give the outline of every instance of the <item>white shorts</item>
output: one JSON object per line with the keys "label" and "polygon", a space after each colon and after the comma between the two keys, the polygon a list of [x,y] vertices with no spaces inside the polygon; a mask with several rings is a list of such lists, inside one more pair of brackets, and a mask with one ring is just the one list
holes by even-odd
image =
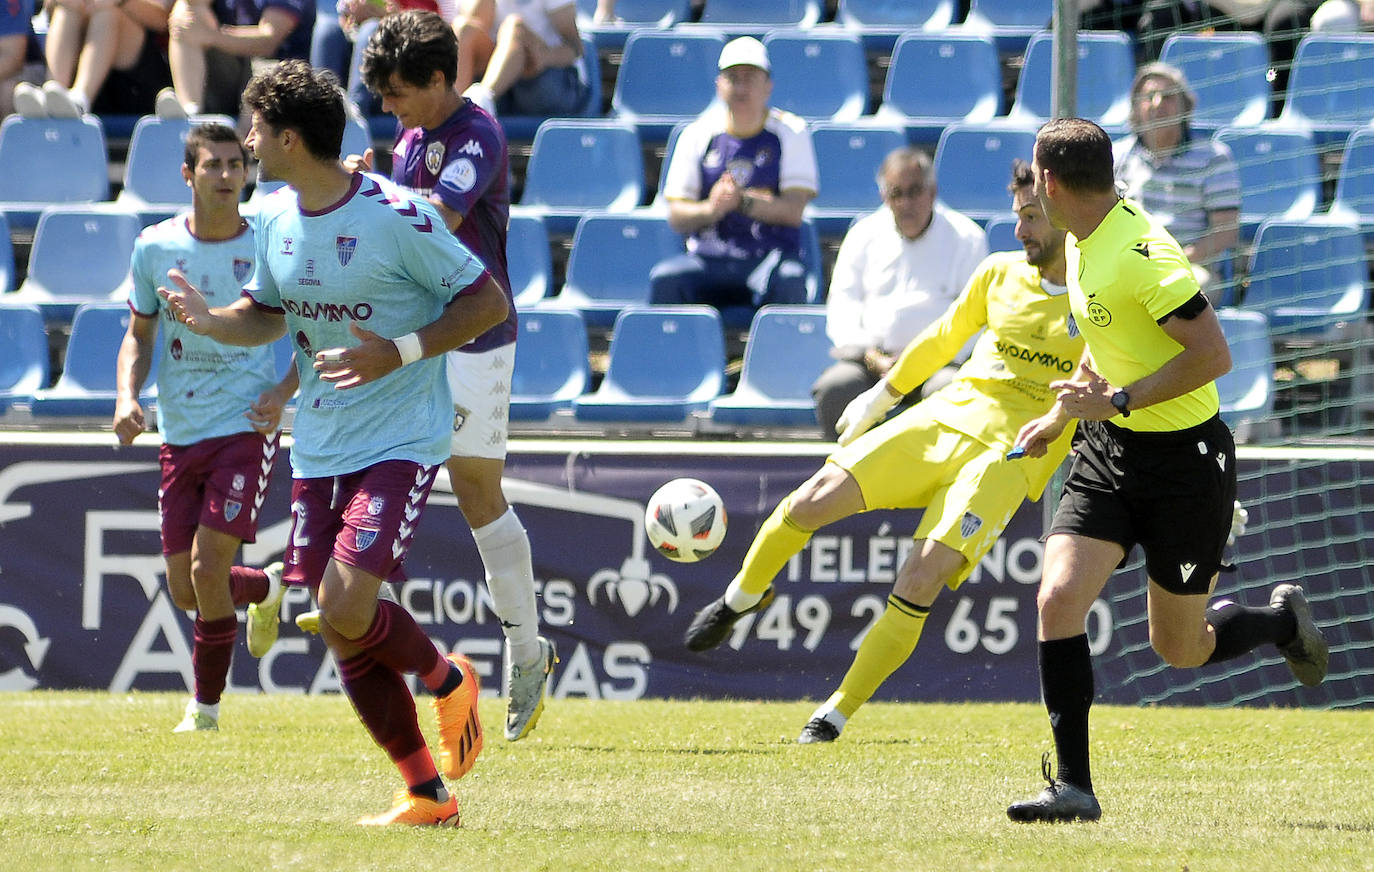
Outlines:
{"label": "white shorts", "polygon": [[513,343],[490,351],[471,353],[456,351],[446,353],[446,370],[455,410],[451,456],[504,459],[507,452],[507,436],[512,374],[516,347]]}

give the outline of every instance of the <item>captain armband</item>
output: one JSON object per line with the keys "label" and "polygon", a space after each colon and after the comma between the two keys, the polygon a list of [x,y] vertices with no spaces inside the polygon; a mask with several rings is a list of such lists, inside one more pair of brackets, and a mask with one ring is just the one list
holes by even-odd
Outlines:
{"label": "captain armband", "polygon": [[1192,320],[1202,313],[1209,305],[1208,299],[1203,293],[1199,292],[1156,322],[1161,325],[1170,318],[1176,316],[1184,320]]}

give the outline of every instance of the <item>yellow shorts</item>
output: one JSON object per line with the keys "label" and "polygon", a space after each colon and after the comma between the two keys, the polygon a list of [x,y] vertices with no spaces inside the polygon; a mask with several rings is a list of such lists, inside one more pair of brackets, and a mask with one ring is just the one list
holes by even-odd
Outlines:
{"label": "yellow shorts", "polygon": [[919,404],[833,453],[827,460],[850,472],[860,486],[867,509],[926,508],[913,537],[918,540],[931,539],[961,553],[966,559],[965,569],[948,586],[955,590],[993,545],[1028,494],[1027,482],[1023,473],[1004,457],[1004,450],[983,443],[935,421]]}

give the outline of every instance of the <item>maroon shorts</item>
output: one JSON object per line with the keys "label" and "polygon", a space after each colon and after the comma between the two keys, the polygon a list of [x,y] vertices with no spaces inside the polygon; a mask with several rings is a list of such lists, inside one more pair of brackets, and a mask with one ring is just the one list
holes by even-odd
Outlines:
{"label": "maroon shorts", "polygon": [[190,551],[197,527],[204,526],[233,536],[244,542],[255,542],[259,513],[269,484],[280,437],[274,433],[270,438],[253,431],[209,439],[186,446],[163,445],[160,450],[161,476],[159,499],[163,553],[168,555]]}
{"label": "maroon shorts", "polygon": [[438,467],[397,460],[382,462],[354,473],[333,477],[294,480],[292,492],[292,527],[286,552],[284,580],[291,584],[317,587],[331,558],[386,580],[397,576],[425,505]]}

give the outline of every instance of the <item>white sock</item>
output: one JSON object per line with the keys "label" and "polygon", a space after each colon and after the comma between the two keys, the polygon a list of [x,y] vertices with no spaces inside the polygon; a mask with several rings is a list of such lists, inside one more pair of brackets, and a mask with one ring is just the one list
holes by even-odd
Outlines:
{"label": "white sock", "polygon": [[500,518],[472,532],[486,571],[486,579],[495,612],[502,622],[502,628],[508,642],[513,662],[524,667],[538,661],[543,657],[538,641],[538,618],[530,546],[527,534],[513,509],[509,509]]}
{"label": "white sock", "polygon": [[842,731],[847,723],[847,717],[843,714],[833,707],[832,703],[828,700],[813,713],[812,719],[820,718],[827,721],[836,727],[837,731]]}
{"label": "white sock", "polygon": [[762,595],[743,592],[738,577],[732,580],[724,595],[725,604],[731,609],[738,613],[757,605]]}
{"label": "white sock", "polygon": [[197,711],[202,714],[207,715],[217,721],[220,713],[220,704],[216,703],[211,705],[195,700],[194,704]]}

